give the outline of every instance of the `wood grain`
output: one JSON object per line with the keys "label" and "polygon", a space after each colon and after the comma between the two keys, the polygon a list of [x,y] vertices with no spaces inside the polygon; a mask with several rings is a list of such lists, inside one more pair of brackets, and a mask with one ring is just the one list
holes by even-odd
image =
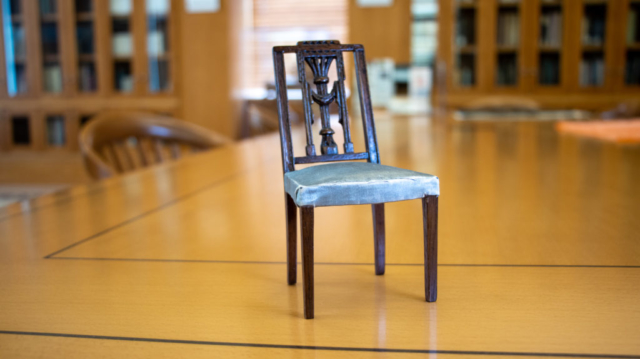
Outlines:
{"label": "wood grain", "polygon": [[301,243],[302,255],[303,277],[304,319],[314,319],[314,207],[300,207],[301,229]]}
{"label": "wood grain", "polygon": [[[303,320],[303,285],[288,286],[285,208],[282,189],[282,170],[278,134],[268,135],[137,172],[78,187],[0,210],[0,331],[15,331],[234,343],[345,348],[368,348],[455,351],[449,358],[527,357],[554,354],[640,355],[640,251],[638,214],[640,210],[640,148],[558,135],[550,123],[457,123],[445,126],[431,123],[426,117],[395,117],[376,112],[379,145],[386,164],[439,175],[443,184],[439,207],[439,301],[426,304],[424,289],[424,234],[420,200],[385,204],[387,261],[385,276],[375,276],[371,205],[315,209],[314,258],[315,299],[321,313],[313,320]],[[425,355],[415,354],[162,343],[0,334],[0,357],[182,357],[400,357]],[[364,148],[361,122],[356,119],[352,128],[355,148]],[[298,131],[293,145],[304,150],[304,132]]]}

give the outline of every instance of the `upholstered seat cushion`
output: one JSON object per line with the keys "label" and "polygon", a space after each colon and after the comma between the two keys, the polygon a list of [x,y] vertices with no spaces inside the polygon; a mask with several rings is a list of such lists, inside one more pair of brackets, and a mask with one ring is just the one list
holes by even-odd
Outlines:
{"label": "upholstered seat cushion", "polygon": [[285,191],[292,197],[298,206],[312,206],[316,207],[381,203],[415,199],[430,195],[439,195],[439,179],[435,176],[398,168],[371,163],[355,162],[331,163],[330,164],[318,165],[287,173],[284,176]]}

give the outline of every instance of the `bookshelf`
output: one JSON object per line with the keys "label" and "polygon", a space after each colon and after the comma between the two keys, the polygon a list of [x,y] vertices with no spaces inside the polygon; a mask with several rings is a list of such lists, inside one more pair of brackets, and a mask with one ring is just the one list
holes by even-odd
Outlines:
{"label": "bookshelf", "polygon": [[0,49],[4,54],[0,59],[0,151],[76,151],[78,133],[91,116],[105,110],[122,109],[145,111],[179,116],[181,111],[174,70],[178,61],[172,46],[175,42],[178,14],[182,9],[182,2],[177,0],[2,0],[0,10]]}
{"label": "bookshelf", "polygon": [[509,96],[532,99],[543,108],[556,109],[575,108],[598,111],[612,108],[623,102],[638,102],[640,84],[640,0],[462,0],[452,1],[440,0],[438,63],[440,76],[447,78],[436,87],[436,102],[448,108],[463,108],[476,99],[491,96]]}

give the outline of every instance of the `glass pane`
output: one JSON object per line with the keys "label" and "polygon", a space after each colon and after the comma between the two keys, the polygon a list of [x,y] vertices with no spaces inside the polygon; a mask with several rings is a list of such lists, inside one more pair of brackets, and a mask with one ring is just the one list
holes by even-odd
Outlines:
{"label": "glass pane", "polygon": [[94,36],[93,21],[78,21],[76,29],[77,34],[77,38],[78,54],[94,54]]}
{"label": "glass pane", "polygon": [[57,93],[62,91],[62,71],[59,63],[55,62],[45,63],[44,66],[43,77],[44,91],[52,93]]}
{"label": "glass pane", "polygon": [[133,81],[131,67],[131,63],[128,61],[121,62],[114,62],[114,81],[116,90],[123,92],[129,92],[133,90]]}
{"label": "glass pane", "polygon": [[79,76],[78,79],[78,88],[80,92],[93,92],[97,90],[97,78],[95,62],[95,42],[93,4],[93,0],[75,0],[76,18],[76,27],[77,51],[79,56],[78,69]]}
{"label": "glass pane", "polygon": [[475,85],[475,54],[460,54],[457,60],[458,74],[458,78],[456,82],[462,86],[471,86]]}
{"label": "glass pane", "polygon": [[499,8],[498,18],[497,43],[500,46],[513,47],[518,46],[519,42],[520,23],[519,18],[519,12],[517,7]]}
{"label": "glass pane", "polygon": [[602,52],[585,52],[583,55],[580,67],[580,82],[583,87],[600,86],[604,83],[604,57]]}
{"label": "glass pane", "polygon": [[149,70],[149,90],[153,92],[167,91],[170,87],[170,79],[168,54],[169,50],[168,27],[169,20],[168,16],[169,12],[169,0],[147,0],[146,4],[147,18],[147,51],[149,62],[148,66]]}
{"label": "glass pane", "polygon": [[65,137],[65,124],[64,117],[59,115],[55,116],[48,116],[46,121],[47,129],[47,140],[49,145],[54,146],[64,146],[66,142]]}
{"label": "glass pane", "polygon": [[583,32],[583,44],[591,46],[602,46],[605,40],[606,20],[607,8],[606,4],[590,4],[584,7]]}
{"label": "glass pane", "polygon": [[627,85],[640,85],[640,51],[636,50],[628,50],[626,58],[626,72],[625,81]]}
{"label": "glass pane", "polygon": [[122,92],[131,92],[133,89],[132,64],[133,48],[133,39],[131,29],[131,18],[132,8],[133,4],[131,0],[110,0],[110,9],[112,16],[112,52],[114,60],[114,84],[115,90]]}
{"label": "glass pane", "polygon": [[560,54],[556,52],[557,53],[544,53],[540,54],[539,83],[542,85],[558,85],[560,81]]}
{"label": "glass pane", "polygon": [[545,6],[542,8],[540,20],[540,45],[546,47],[560,47],[562,43],[562,9],[560,5],[556,6]]}
{"label": "glass pane", "polygon": [[57,6],[56,0],[39,0],[40,7],[40,11],[41,15],[49,15],[56,14],[57,10],[56,4]]}
{"label": "glass pane", "polygon": [[75,4],[76,12],[77,13],[89,13],[93,11],[93,4],[92,0],[76,0]]}
{"label": "glass pane", "polygon": [[5,52],[7,89],[9,96],[15,96],[27,91],[26,67],[25,65],[26,57],[26,50],[25,33],[22,21],[22,3],[18,0],[1,0],[4,27],[3,29],[3,36],[5,44]]}
{"label": "glass pane", "polygon": [[110,3],[110,10],[112,15],[119,16],[127,16],[131,14],[132,10],[132,0],[111,0]]}
{"label": "glass pane", "polygon": [[54,93],[58,93],[62,91],[63,84],[62,81],[62,72],[59,59],[59,41],[58,24],[56,14],[57,4],[56,0],[39,0],[41,19],[41,35],[43,62],[43,88],[45,92]]}
{"label": "glass pane", "polygon": [[79,65],[79,90],[83,92],[94,92],[97,88],[97,79],[95,66],[94,62],[83,62],[81,61]]}
{"label": "glass pane", "polygon": [[30,130],[30,125],[28,117],[14,117],[11,122],[12,128],[12,142],[17,145],[28,145],[31,143]]}
{"label": "glass pane", "polygon": [[516,85],[518,80],[517,61],[517,57],[516,53],[502,53],[498,55],[497,83],[498,85],[503,86],[512,86]]}
{"label": "glass pane", "polygon": [[640,28],[639,24],[640,8],[640,2],[632,2],[629,9],[627,27],[627,43],[631,45],[640,43]]}

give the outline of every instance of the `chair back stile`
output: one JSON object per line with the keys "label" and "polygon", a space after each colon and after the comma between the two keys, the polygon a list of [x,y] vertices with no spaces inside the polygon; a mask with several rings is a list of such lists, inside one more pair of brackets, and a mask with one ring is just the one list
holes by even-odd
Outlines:
{"label": "chair back stile", "polygon": [[[366,160],[372,163],[380,163],[374,122],[367,77],[364,49],[361,45],[342,45],[337,41],[310,41],[300,42],[295,46],[282,46],[274,47],[273,54],[279,117],[279,126],[282,149],[283,173],[294,171],[296,164],[357,160]],[[284,53],[295,53],[297,58],[298,79],[302,87],[306,141],[305,156],[295,157],[293,151],[284,63]],[[343,52],[353,52],[365,139],[366,152],[355,153],[353,147],[346,96]],[[329,107],[334,101],[338,107],[339,122],[343,128],[344,140],[343,154],[339,153],[338,147],[333,138],[335,131],[331,128]],[[313,107],[314,102],[319,106],[321,130],[320,156],[317,154],[313,139],[314,135],[312,127],[315,122]],[[335,63],[337,79],[329,90],[329,70]],[[307,81],[306,66],[312,71],[315,88]]]}

